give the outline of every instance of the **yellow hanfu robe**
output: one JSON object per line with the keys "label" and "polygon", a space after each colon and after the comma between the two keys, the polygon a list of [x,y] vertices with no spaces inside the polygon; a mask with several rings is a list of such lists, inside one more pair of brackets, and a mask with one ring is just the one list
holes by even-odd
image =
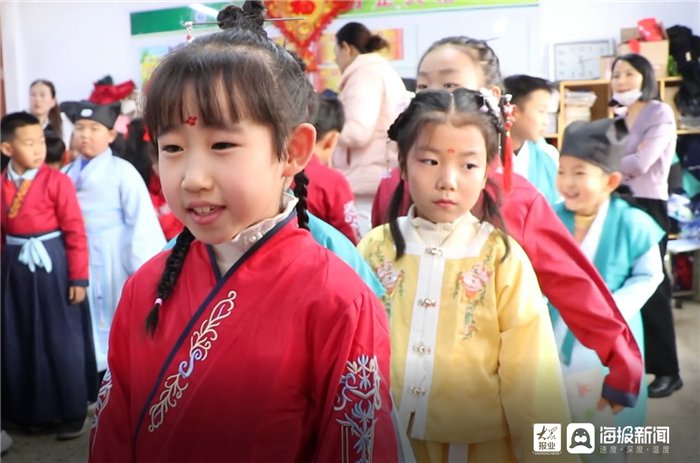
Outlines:
{"label": "yellow hanfu robe", "polygon": [[[566,426],[570,418],[556,346],[547,309],[529,260],[516,242],[468,213],[453,223],[437,224],[416,217],[413,205],[406,217],[398,218],[398,224],[406,242],[406,253],[398,262],[388,224],[374,229],[358,245],[360,252],[374,270],[386,289],[383,301],[390,317],[391,347],[391,385],[402,429],[409,437],[417,462],[459,462],[480,463],[540,461],[578,461],[577,457],[566,453]],[[533,423],[562,423],[562,454],[551,456],[533,454]]]}

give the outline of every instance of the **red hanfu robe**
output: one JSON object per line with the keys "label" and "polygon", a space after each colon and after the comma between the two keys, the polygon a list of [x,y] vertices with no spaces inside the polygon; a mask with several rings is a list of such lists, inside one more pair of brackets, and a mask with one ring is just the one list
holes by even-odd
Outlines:
{"label": "red hanfu robe", "polygon": [[359,231],[358,218],[354,200],[354,195],[348,182],[344,175],[339,171],[324,165],[314,155],[304,170],[309,180],[307,199],[309,211],[341,232],[355,245],[359,242]]}
{"label": "red hanfu robe", "polygon": [[5,244],[5,235],[24,236],[36,236],[57,230],[61,231],[65,243],[68,268],[68,277],[71,285],[87,286],[88,278],[88,259],[87,238],[81,210],[77,198],[75,189],[70,179],[62,173],[43,164],[39,169],[25,197],[18,214],[13,219],[7,216],[18,189],[5,170],[2,174],[2,243]]}
{"label": "red hanfu robe", "polygon": [[72,286],[88,287],[89,269],[87,236],[75,189],[70,179],[58,171],[42,164],[32,180],[23,179],[18,189],[6,170],[2,175],[2,212],[1,216],[2,246],[0,321],[2,396],[2,419],[26,427],[78,419],[85,416],[87,400],[94,400],[97,388],[95,356],[90,339],[89,308],[87,304],[70,304],[68,289]]}
{"label": "red hanfu robe", "polygon": [[[635,406],[643,372],[643,365],[640,350],[627,324],[618,309],[606,284],[596,269],[581,251],[578,245],[546,200],[529,181],[514,173],[512,177],[512,190],[508,193],[503,192],[503,177],[497,162],[489,169],[487,189],[496,199],[494,187],[501,192],[500,210],[508,233],[523,247],[533,266],[543,293],[557,309],[578,340],[587,347],[596,351],[603,364],[610,370],[604,381],[602,396],[616,403],[630,407]],[[394,169],[389,177],[382,180],[373,205],[373,227],[388,222],[388,211],[392,196],[400,180],[399,169]],[[399,216],[406,215],[411,200],[406,183]],[[481,199],[474,208],[479,210],[483,207]]]}
{"label": "red hanfu robe", "polygon": [[192,243],[175,288],[160,309],[158,328],[153,338],[145,333],[144,321],[153,304],[168,252],[163,252],[145,264],[127,281],[112,325],[108,370],[100,392],[90,445],[90,462],[215,462],[222,461],[265,462],[398,461],[389,392],[389,336],[386,316],[379,300],[347,265],[315,243],[311,235],[288,218],[265,235],[221,278],[209,247],[198,241]]}

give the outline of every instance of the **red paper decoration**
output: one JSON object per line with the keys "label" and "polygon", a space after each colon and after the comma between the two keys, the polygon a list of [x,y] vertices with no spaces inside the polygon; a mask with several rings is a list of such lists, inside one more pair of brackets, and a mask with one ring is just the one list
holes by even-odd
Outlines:
{"label": "red paper decoration", "polygon": [[311,47],[319,38],[324,29],[339,15],[351,9],[354,3],[350,1],[308,0],[268,0],[264,2],[269,18],[286,18],[303,17],[305,20],[273,21],[280,30],[285,39],[293,44],[297,52],[307,65],[307,69],[310,73],[316,70],[316,66]]}

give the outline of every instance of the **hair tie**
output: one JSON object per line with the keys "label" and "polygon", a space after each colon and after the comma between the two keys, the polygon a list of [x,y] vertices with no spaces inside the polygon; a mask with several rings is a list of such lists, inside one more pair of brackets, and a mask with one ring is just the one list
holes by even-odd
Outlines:
{"label": "hair tie", "polygon": [[156,298],[154,305],[159,307],[162,306],[163,301],[162,298],[158,297],[159,298]]}

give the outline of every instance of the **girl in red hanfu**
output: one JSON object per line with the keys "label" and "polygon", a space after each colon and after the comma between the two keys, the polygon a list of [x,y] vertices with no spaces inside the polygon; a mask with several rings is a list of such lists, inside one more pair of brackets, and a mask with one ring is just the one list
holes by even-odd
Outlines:
{"label": "girl in red hanfu", "polygon": [[313,90],[298,58],[266,37],[261,14],[230,6],[219,14],[219,23],[233,28],[197,39],[167,56],[152,74],[145,107],[145,120],[158,151],[161,180],[168,203],[185,227],[172,250],[161,253],[143,265],[126,283],[112,326],[107,371],[98,398],[89,451],[91,462],[149,462],[219,461],[264,462],[397,462],[396,438],[391,419],[388,325],[382,304],[348,265],[316,243],[307,229],[305,182],[296,180],[296,198],[286,193],[290,181],[310,161],[316,132],[307,122]]}
{"label": "girl in red hanfu", "polygon": [[87,402],[96,395],[97,379],[88,305],[84,303],[88,281],[88,241],[75,189],[70,179],[58,171],[45,165],[46,149],[43,130],[37,117],[25,112],[7,114],[1,121],[1,149],[11,159],[7,169],[2,172],[2,301],[1,305],[2,373],[2,419],[27,428],[34,428],[57,423],[58,439],[72,439],[86,433],[89,429],[86,422]]}
{"label": "girl in red hanfu", "polygon": [[[506,156],[503,161],[511,161],[503,168],[498,157],[491,165],[486,190],[493,195],[496,187],[504,187],[500,208],[508,233],[521,245],[531,261],[544,295],[557,309],[578,340],[588,348],[595,350],[602,362],[610,369],[602,387],[602,396],[598,404],[600,408],[611,406],[616,413],[624,407],[633,407],[636,403],[643,372],[643,365],[639,347],[599,273],[582,252],[544,197],[524,178],[509,172],[513,160]],[[448,37],[433,44],[420,60],[417,78],[417,90],[466,88],[490,93],[497,98],[501,96],[502,82],[498,57],[485,41],[465,37]],[[388,221],[389,205],[400,181],[400,171],[394,170],[390,177],[382,180],[373,205],[373,225],[377,226]],[[409,188],[403,188],[403,195],[393,198],[400,203],[400,216],[407,213],[410,203]],[[484,202],[482,198],[472,210],[478,218],[484,216]]]}

